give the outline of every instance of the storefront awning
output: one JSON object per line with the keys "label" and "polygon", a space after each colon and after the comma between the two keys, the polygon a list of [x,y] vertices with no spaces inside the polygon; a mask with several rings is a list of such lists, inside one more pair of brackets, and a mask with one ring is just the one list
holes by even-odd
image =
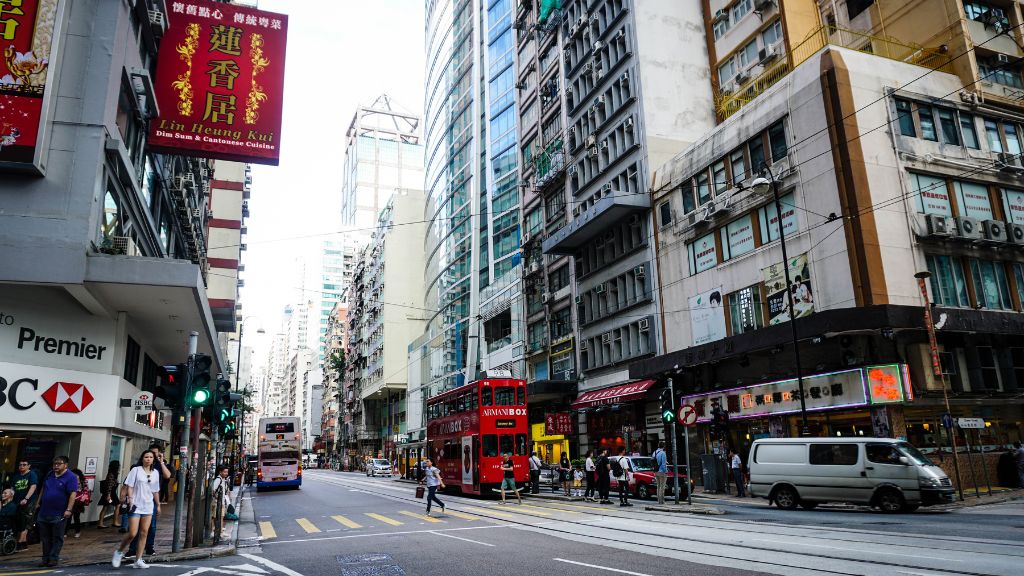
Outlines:
{"label": "storefront awning", "polygon": [[570,407],[575,410],[597,406],[615,404],[636,400],[642,398],[648,390],[655,384],[655,380],[643,380],[582,393]]}

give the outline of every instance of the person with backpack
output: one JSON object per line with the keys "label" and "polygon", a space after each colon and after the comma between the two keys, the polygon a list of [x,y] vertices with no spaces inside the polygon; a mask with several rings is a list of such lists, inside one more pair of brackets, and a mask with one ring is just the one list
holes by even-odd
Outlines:
{"label": "person with backpack", "polygon": [[620,507],[630,507],[634,506],[628,502],[629,484],[629,473],[626,462],[624,460],[626,451],[625,447],[620,447],[618,451],[618,456],[611,460],[611,473],[617,479],[619,493]]}
{"label": "person with backpack", "polygon": [[608,449],[602,449],[600,456],[596,464],[596,474],[598,485],[598,490],[600,497],[600,504],[609,505],[613,503],[609,500],[611,467],[608,455]]}

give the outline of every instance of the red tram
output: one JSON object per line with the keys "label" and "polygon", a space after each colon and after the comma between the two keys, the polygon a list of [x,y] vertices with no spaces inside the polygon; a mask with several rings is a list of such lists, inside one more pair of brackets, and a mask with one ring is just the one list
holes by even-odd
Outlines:
{"label": "red tram", "polygon": [[503,379],[483,379],[442,393],[428,400],[427,409],[427,441],[431,457],[441,472],[447,486],[458,487],[465,494],[483,494],[499,487],[503,478],[502,463],[504,454],[511,454],[516,483],[520,486],[529,480],[526,384],[525,380]]}

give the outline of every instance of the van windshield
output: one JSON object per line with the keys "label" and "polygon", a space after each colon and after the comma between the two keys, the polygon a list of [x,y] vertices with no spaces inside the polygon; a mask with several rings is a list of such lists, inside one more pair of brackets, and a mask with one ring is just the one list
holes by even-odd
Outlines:
{"label": "van windshield", "polygon": [[935,464],[931,462],[928,458],[915,447],[907,442],[900,442],[896,444],[898,450],[913,463],[919,465],[927,465],[934,466]]}

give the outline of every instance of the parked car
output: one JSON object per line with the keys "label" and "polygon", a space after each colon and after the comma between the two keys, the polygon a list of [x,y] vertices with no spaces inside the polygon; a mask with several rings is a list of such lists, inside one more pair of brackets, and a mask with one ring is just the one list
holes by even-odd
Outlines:
{"label": "parked car", "polygon": [[367,464],[366,469],[366,476],[376,476],[378,475],[391,477],[392,473],[392,464],[386,459],[370,459]]}
{"label": "parked car", "polygon": [[751,448],[749,462],[751,496],[766,498],[782,509],[806,508],[811,509],[824,502],[845,502],[876,507],[885,512],[912,512],[919,507],[954,501],[953,485],[944,471],[913,446],[902,440],[882,438],[771,438],[756,440]]}
{"label": "parked car", "polygon": [[[653,498],[657,496],[657,486],[655,472],[657,467],[655,458],[646,456],[622,456],[623,466],[632,472],[630,483],[630,492],[639,499]],[[692,489],[693,484],[686,473],[685,466],[676,466],[680,472],[679,482],[680,488],[680,498],[686,498],[688,485]],[[670,465],[667,474],[666,496],[674,495],[674,481],[675,473]],[[617,489],[613,485],[613,492]]]}
{"label": "parked car", "polygon": [[561,490],[562,486],[559,477],[559,469],[558,465],[552,464],[542,463],[540,469],[539,485],[546,486],[551,488],[552,492],[557,492]]}

